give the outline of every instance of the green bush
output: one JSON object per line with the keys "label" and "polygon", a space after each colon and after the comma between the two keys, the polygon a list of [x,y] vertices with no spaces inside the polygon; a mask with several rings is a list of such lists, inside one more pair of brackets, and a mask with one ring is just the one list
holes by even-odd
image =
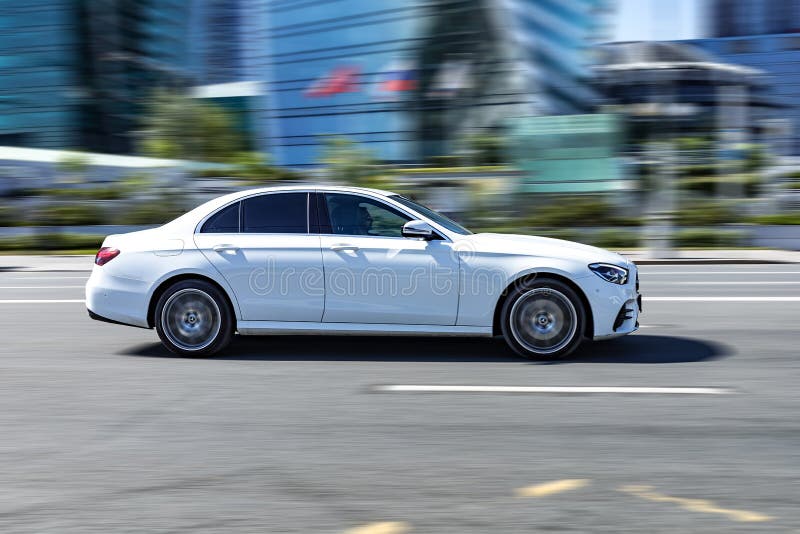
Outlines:
{"label": "green bush", "polygon": [[604,229],[597,232],[590,237],[590,244],[604,248],[632,248],[639,246],[639,236],[637,232],[611,229]]}
{"label": "green bush", "polygon": [[689,203],[683,206],[675,214],[675,223],[680,226],[708,226],[741,221],[741,217],[733,208],[730,204],[713,201],[698,201]]}
{"label": "green bush", "polygon": [[780,214],[775,214],[755,216],[747,219],[747,222],[764,225],[800,225],[800,213],[784,213]]}
{"label": "green bush", "polygon": [[639,226],[639,218],[621,215],[619,210],[600,197],[568,197],[557,199],[546,205],[532,206],[532,212],[524,218],[524,224],[531,227],[553,228],[574,227],[617,226]]}
{"label": "green bush", "polygon": [[27,222],[32,225],[37,226],[67,226],[88,225],[105,224],[103,211],[96,206],[84,204],[85,205],[62,205],[48,206],[40,208],[35,211]]}
{"label": "green bush", "polygon": [[163,224],[172,220],[186,211],[175,202],[167,200],[160,201],[141,203],[120,211],[113,224],[136,225]]}
{"label": "green bush", "polygon": [[712,229],[686,229],[676,232],[674,238],[675,244],[680,247],[734,247],[740,245],[746,236],[741,232]]}
{"label": "green bush", "polygon": [[30,235],[0,238],[0,251],[10,252],[15,251],[75,251],[98,250],[105,236],[58,233],[47,233]]}
{"label": "green bush", "polygon": [[0,206],[0,226],[15,226],[19,224],[18,217],[18,213],[12,207],[8,206]]}
{"label": "green bush", "polygon": [[678,184],[681,189],[707,195],[715,195],[720,184],[736,184],[743,187],[745,196],[751,197],[756,195],[761,181],[759,176],[754,174],[732,174],[721,176],[706,176],[690,178],[682,178],[678,180]]}
{"label": "green bush", "polygon": [[122,187],[113,186],[106,186],[87,188],[48,188],[36,190],[37,195],[51,197],[60,199],[81,200],[116,200],[124,198],[125,192]]}
{"label": "green bush", "polygon": [[678,167],[679,174],[689,177],[700,177],[712,175],[712,176],[716,173],[718,168],[716,164],[695,164],[693,165],[687,165]]}

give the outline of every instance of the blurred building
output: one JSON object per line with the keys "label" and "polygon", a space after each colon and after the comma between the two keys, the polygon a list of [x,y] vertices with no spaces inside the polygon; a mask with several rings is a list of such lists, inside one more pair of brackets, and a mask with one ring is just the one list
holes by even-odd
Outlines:
{"label": "blurred building", "polygon": [[706,17],[708,34],[712,37],[729,37],[776,34],[800,33],[800,0],[709,0]]}
{"label": "blurred building", "polygon": [[800,155],[800,75],[797,70],[800,63],[800,0],[715,0],[709,2],[705,18],[708,22],[708,38],[684,41],[702,48],[725,62],[756,68],[770,74],[771,94],[784,105],[780,118],[772,121],[772,126],[762,129],[772,145],[779,153]]}
{"label": "blurred building", "polygon": [[94,152],[133,153],[144,103],[156,87],[194,88],[190,94],[213,99],[238,114],[237,123],[249,133],[254,147],[272,155],[276,164],[293,166],[319,164],[327,136],[344,136],[366,147],[381,161],[418,163],[430,157],[455,153],[471,130],[502,127],[509,117],[583,113],[591,110],[597,97],[591,86],[589,44],[607,34],[611,0],[349,0],[319,2],[303,0],[0,0],[0,68],[4,69],[0,84],[0,144],[36,148],[78,148]]}
{"label": "blurred building", "polygon": [[316,3],[293,0],[276,0],[260,6],[267,25],[266,62],[256,54],[247,56],[262,67],[260,79],[268,89],[264,147],[280,165],[317,165],[323,152],[326,135],[344,136],[369,148],[380,160],[398,162],[415,162],[458,150],[458,140],[472,129],[500,127],[509,116],[580,113],[591,110],[596,95],[591,90],[588,47],[593,38],[607,29],[603,13],[610,0],[403,0],[324,2]]}
{"label": "blurred building", "polygon": [[246,36],[242,30],[246,17],[251,16],[246,10],[247,6],[245,0],[192,0],[190,28],[190,61],[195,79],[207,85],[244,81],[245,77],[244,73]]}
{"label": "blurred building", "polygon": [[0,0],[0,15],[3,31],[0,35],[0,67],[3,75],[0,79],[0,145],[40,148],[80,148],[99,152],[126,153],[132,151],[139,104],[154,86],[185,85],[188,78],[187,25],[190,3],[178,0]]}
{"label": "blurred building", "polygon": [[647,41],[605,44],[597,48],[599,63],[595,68],[597,85],[603,96],[604,109],[625,115],[628,122],[629,139],[636,143],[655,139],[659,136],[699,136],[715,138],[722,136],[726,142],[741,143],[758,135],[758,125],[773,115],[777,105],[769,94],[767,81],[761,70],[724,62],[699,48],[685,43]]}

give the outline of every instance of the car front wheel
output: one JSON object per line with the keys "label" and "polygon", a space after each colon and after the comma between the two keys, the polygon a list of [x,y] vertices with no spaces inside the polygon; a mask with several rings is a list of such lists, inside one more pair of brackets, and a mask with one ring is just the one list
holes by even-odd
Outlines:
{"label": "car front wheel", "polygon": [[234,324],[233,316],[226,298],[213,284],[200,280],[184,280],[171,285],[160,297],[156,307],[155,326],[162,343],[171,351],[182,356],[206,356],[214,354],[227,346],[233,336]]}
{"label": "car front wheel", "polygon": [[503,306],[502,313],[502,333],[509,346],[521,356],[532,359],[552,359],[565,357],[577,348],[581,342],[585,319],[585,311],[580,299],[572,288],[557,280],[538,279],[521,285],[512,289]]}

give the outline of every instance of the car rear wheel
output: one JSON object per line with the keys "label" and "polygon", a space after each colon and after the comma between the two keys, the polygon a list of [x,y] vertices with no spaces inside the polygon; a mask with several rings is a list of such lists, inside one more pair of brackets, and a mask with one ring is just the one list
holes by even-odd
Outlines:
{"label": "car rear wheel", "polygon": [[207,356],[218,352],[228,345],[233,335],[234,325],[233,316],[225,296],[213,284],[200,280],[184,280],[171,285],[160,297],[156,309],[156,329],[162,342],[170,351],[183,356]]}
{"label": "car rear wheel", "polygon": [[502,333],[509,346],[521,356],[532,359],[552,359],[565,357],[577,348],[581,342],[585,319],[585,311],[580,299],[573,289],[560,281],[543,279],[538,279],[513,288],[504,304],[502,311]]}

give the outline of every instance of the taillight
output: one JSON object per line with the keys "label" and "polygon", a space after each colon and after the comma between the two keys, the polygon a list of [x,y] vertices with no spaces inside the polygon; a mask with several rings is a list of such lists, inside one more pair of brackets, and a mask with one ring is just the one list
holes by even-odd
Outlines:
{"label": "taillight", "polygon": [[110,247],[102,247],[97,253],[95,257],[95,265],[101,266],[107,263],[116,257],[120,254],[120,250]]}

